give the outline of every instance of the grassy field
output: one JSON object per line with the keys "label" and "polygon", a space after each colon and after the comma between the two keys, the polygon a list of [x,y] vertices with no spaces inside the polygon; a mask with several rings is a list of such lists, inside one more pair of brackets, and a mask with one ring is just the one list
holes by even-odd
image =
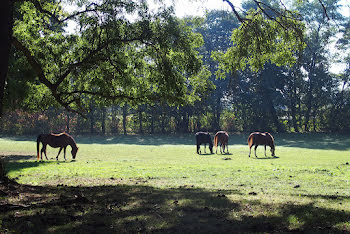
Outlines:
{"label": "grassy field", "polygon": [[248,148],[246,144],[247,134],[230,135],[229,148],[230,154],[196,154],[194,135],[127,136],[113,137],[76,137],[79,148],[76,160],[71,160],[70,147],[67,151],[67,161],[63,161],[63,151],[59,161],[54,160],[59,150],[48,147],[48,154],[50,161],[36,161],[36,150],[35,137],[0,137],[0,154],[5,157],[5,165],[8,176],[17,181],[19,185],[3,186],[0,193],[1,215],[0,231],[31,232],[43,231],[48,232],[177,232],[218,232],[227,231],[250,232],[269,232],[304,231],[333,232],[350,231],[350,137],[346,135],[314,134],[275,134],[276,146],[276,157],[271,157],[269,149],[265,158],[263,147],[257,149],[258,158],[248,158]]}

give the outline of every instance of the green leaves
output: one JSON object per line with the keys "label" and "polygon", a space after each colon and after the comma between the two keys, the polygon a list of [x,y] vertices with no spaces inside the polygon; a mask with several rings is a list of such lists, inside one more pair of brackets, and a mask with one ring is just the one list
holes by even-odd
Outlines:
{"label": "green leaves", "polygon": [[295,64],[299,52],[302,51],[305,46],[303,39],[304,25],[293,17],[292,13],[286,12],[282,15],[268,18],[261,9],[253,10],[251,9],[246,16],[240,27],[232,31],[232,46],[224,53],[217,53],[213,55],[216,60],[220,62],[220,70],[233,72],[237,70],[243,70],[248,67],[253,71],[257,71],[263,68],[264,64],[268,62],[275,64],[279,66]]}
{"label": "green leaves", "polygon": [[[200,85],[207,85],[208,71],[202,68],[202,63],[196,50],[203,42],[201,35],[193,33],[191,28],[175,17],[171,8],[162,8],[157,13],[150,12],[145,2],[137,3],[125,1],[106,1],[97,3],[88,1],[80,1],[76,3],[81,7],[82,12],[74,12],[70,17],[66,12],[56,10],[61,8],[60,2],[24,2],[19,5],[19,16],[15,22],[14,35],[24,47],[26,57],[37,65],[35,70],[40,80],[51,92],[56,101],[68,109],[78,112],[93,99],[100,104],[114,102],[127,102],[134,105],[150,102],[167,102],[171,104],[183,104],[192,102],[199,99],[197,93],[204,89]],[[66,19],[74,19],[80,26],[79,33],[70,35],[63,33],[62,29]],[[197,82],[203,79],[204,82]]]}

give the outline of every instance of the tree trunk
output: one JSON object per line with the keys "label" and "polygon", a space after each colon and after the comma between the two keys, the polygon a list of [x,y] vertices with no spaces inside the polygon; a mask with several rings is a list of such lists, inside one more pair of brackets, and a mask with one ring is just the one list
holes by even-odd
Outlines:
{"label": "tree trunk", "polygon": [[140,105],[138,108],[139,122],[139,133],[142,134],[143,134],[143,129],[142,124],[143,126],[142,115],[142,109]]}
{"label": "tree trunk", "polygon": [[151,110],[151,118],[150,133],[153,134],[154,134],[154,124],[155,112],[155,108],[154,106],[150,106]]}
{"label": "tree trunk", "polygon": [[90,125],[90,134],[94,134],[94,118],[93,111],[92,109],[89,115]]}
{"label": "tree trunk", "polygon": [[124,135],[127,135],[126,123],[127,113],[127,106],[128,105],[124,104],[123,109],[123,127]]}
{"label": "tree trunk", "polygon": [[102,125],[101,123],[102,127],[101,125],[102,129],[102,134],[105,135],[106,131],[106,108],[104,107],[102,107]]}
{"label": "tree trunk", "polygon": [[221,99],[219,96],[217,99],[216,106],[215,121],[215,125],[214,125],[216,130],[218,131],[221,130],[220,122],[221,110],[222,109],[221,106]]}
{"label": "tree trunk", "polygon": [[297,126],[296,111],[296,102],[297,96],[296,81],[295,77],[294,77],[292,85],[292,91],[290,97],[290,102],[291,100],[290,107],[291,111],[292,123],[294,130],[294,131],[298,133],[299,131],[298,124]]}
{"label": "tree trunk", "polygon": [[71,132],[70,131],[70,116],[68,111],[66,111],[67,116],[66,127],[67,133]]}
{"label": "tree trunk", "polygon": [[166,119],[164,112],[164,106],[161,107],[161,113],[162,111],[161,116],[162,120],[161,121],[161,130],[164,135],[165,131],[165,117]]}
{"label": "tree trunk", "polygon": [[307,101],[306,105],[307,109],[306,110],[305,117],[304,128],[306,132],[309,132],[309,124],[311,111],[312,105],[312,92],[313,88],[311,79],[312,73],[309,77],[309,84],[307,96]]}
{"label": "tree trunk", "polygon": [[[271,97],[270,92],[268,89],[263,88],[264,90],[264,99],[266,99],[262,101],[267,102],[267,107],[268,105],[269,111],[270,113],[275,126],[276,127],[278,132],[282,132],[284,131],[279,120],[278,121],[278,116]],[[263,119],[263,125],[262,123],[261,127],[266,126],[266,124],[264,118]]]}
{"label": "tree trunk", "polygon": [[4,97],[5,87],[8,69],[10,52],[11,44],[12,33],[13,19],[13,0],[2,0],[0,4],[0,61],[0,117],[2,116],[3,112]]}
{"label": "tree trunk", "polygon": [[183,111],[182,122],[183,133],[188,133],[189,125],[189,118],[187,109],[189,109],[185,107]]}

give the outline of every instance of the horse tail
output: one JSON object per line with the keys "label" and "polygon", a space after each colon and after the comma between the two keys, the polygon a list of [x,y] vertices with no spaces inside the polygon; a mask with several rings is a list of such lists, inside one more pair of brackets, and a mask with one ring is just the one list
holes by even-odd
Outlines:
{"label": "horse tail", "polygon": [[253,144],[254,144],[253,139],[254,135],[252,133],[248,138],[248,145],[250,149]]}
{"label": "horse tail", "polygon": [[41,139],[41,135],[40,134],[37,138],[37,160],[39,160],[39,147]]}
{"label": "horse tail", "polygon": [[218,135],[216,134],[214,138],[214,146],[217,147],[218,145]]}

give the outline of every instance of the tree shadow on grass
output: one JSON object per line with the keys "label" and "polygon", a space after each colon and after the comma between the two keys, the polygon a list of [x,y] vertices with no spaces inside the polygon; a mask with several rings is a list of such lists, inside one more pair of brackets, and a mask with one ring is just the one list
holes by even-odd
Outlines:
{"label": "tree shadow on grass", "polygon": [[[8,194],[0,202],[0,217],[2,221],[1,231],[34,233],[41,232],[96,233],[104,232],[106,233],[133,232],[187,233],[252,232],[323,231],[334,233],[340,231],[336,225],[349,221],[350,212],[319,208],[312,204],[298,205],[287,203],[272,207],[257,200],[242,200],[233,203],[227,196],[234,195],[249,196],[241,194],[239,190],[225,191],[211,191],[203,189],[189,188],[175,188],[161,189],[143,185],[123,185],[90,187],[48,186],[41,187],[21,185],[16,184],[13,190],[9,189],[3,192]],[[261,214],[253,215],[254,209],[262,209]],[[6,201],[10,201],[9,197],[17,197],[15,204]],[[272,209],[276,209],[276,212],[268,213]],[[2,186],[0,190],[7,189]]]}
{"label": "tree shadow on grass", "polygon": [[17,155],[6,155],[1,157],[3,160],[7,161],[11,161],[26,160],[31,160],[36,159],[36,157],[32,155],[19,155],[15,154]]}
{"label": "tree shadow on grass", "polygon": [[325,149],[330,150],[328,149],[339,150],[350,150],[350,134],[341,134],[319,133],[307,133],[299,134],[295,133],[293,134],[276,134],[275,138],[277,146],[292,147],[304,148],[315,149]]}
{"label": "tree shadow on grass", "polygon": [[36,157],[29,155],[6,155],[8,156],[3,156],[2,159],[4,162],[6,166],[5,167],[6,172],[8,173],[11,171],[18,171],[27,168],[33,167],[37,167],[41,165],[50,164],[70,163],[74,163],[76,161],[74,160],[60,161],[56,161],[56,159],[54,158],[50,160],[42,160],[38,161],[37,162]]}

